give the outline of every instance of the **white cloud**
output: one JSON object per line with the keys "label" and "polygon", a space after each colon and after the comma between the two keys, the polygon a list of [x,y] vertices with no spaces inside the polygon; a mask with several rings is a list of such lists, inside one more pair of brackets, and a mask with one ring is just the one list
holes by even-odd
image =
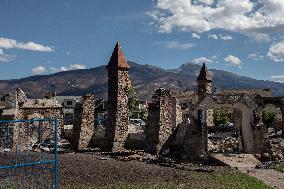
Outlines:
{"label": "white cloud", "polygon": [[58,68],[56,67],[50,67],[51,72],[54,73],[66,71],[68,71],[68,68],[64,66],[59,67]]}
{"label": "white cloud", "polygon": [[69,66],[69,70],[83,69],[86,69],[86,65],[80,64],[72,64]]}
{"label": "white cloud", "polygon": [[252,53],[248,55],[247,58],[255,61],[260,61],[264,59],[264,56],[259,54],[260,53]]}
{"label": "white cloud", "polygon": [[67,71],[81,69],[86,69],[86,65],[80,64],[70,64],[72,65],[57,67],[59,68],[55,67],[50,67],[50,71],[53,73],[61,72],[63,71]]}
{"label": "white cloud", "polygon": [[153,45],[156,46],[162,46],[166,49],[170,49],[185,50],[191,48],[195,46],[195,44],[191,43],[183,43],[176,41],[157,41],[159,42],[154,42]]}
{"label": "white cloud", "polygon": [[232,55],[228,55],[228,56],[224,58],[224,60],[227,64],[228,62],[228,65],[237,66],[240,68],[241,60],[237,57]]}
{"label": "white cloud", "polygon": [[212,5],[214,2],[214,0],[198,0],[194,1],[195,4],[199,4]]}
{"label": "white cloud", "polygon": [[17,57],[10,55],[8,55],[4,53],[3,49],[0,49],[0,62],[8,62],[12,61]]}
{"label": "white cloud", "polygon": [[220,29],[228,31],[242,33],[252,37],[256,36],[259,40],[259,36],[266,36],[266,40],[268,35],[274,32],[277,32],[284,36],[284,19],[283,15],[284,9],[284,1],[282,0],[220,0],[196,0],[157,0],[155,8],[150,14],[153,18],[160,32],[171,32],[176,29],[182,31],[187,31],[201,33],[216,29]]}
{"label": "white cloud", "polygon": [[192,37],[195,38],[200,39],[200,35],[196,33],[192,33]]}
{"label": "white cloud", "polygon": [[196,58],[191,61],[196,64],[209,63],[213,63],[214,61],[205,57],[198,57],[200,58]]}
{"label": "white cloud", "polygon": [[279,75],[275,76],[271,76],[271,79],[274,81],[284,83],[284,75]]}
{"label": "white cloud", "polygon": [[232,40],[234,38],[232,36],[228,35],[219,35],[219,38],[223,40]]}
{"label": "white cloud", "polygon": [[252,33],[247,33],[249,34],[245,34],[250,37],[255,41],[258,43],[267,43],[271,41],[271,39],[269,35],[268,34]]}
{"label": "white cloud", "polygon": [[39,66],[34,68],[33,67],[32,72],[35,76],[36,75],[46,74],[48,72],[46,68],[43,66]]}
{"label": "white cloud", "polygon": [[41,45],[31,41],[26,43],[20,42],[15,41],[17,40],[11,39],[0,37],[0,48],[5,49],[21,49],[35,51],[48,52],[50,52],[55,51],[50,47]]}
{"label": "white cloud", "polygon": [[232,36],[228,35],[219,34],[217,35],[213,34],[209,34],[208,37],[208,38],[216,40],[220,40],[218,39],[223,40],[231,40],[234,38]]}
{"label": "white cloud", "polygon": [[49,69],[43,66],[39,66],[32,69],[33,74],[36,75],[52,73],[54,73],[66,71],[82,69],[86,69],[87,68],[86,65],[82,64],[70,64],[70,65],[58,67],[50,67]]}
{"label": "white cloud", "polygon": [[271,58],[274,62],[283,62],[284,60],[284,40],[282,41],[281,41],[277,43],[271,45],[267,54],[267,56]]}
{"label": "white cloud", "polygon": [[212,39],[217,40],[220,38],[216,35],[209,34],[208,37],[208,38]]}

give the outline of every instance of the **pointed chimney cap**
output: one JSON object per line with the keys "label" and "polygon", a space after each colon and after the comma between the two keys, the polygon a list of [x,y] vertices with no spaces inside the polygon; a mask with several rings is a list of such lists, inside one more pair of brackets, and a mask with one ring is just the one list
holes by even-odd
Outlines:
{"label": "pointed chimney cap", "polygon": [[202,80],[212,81],[212,78],[208,70],[207,69],[206,65],[204,62],[203,65],[200,71],[200,73],[198,77],[197,76],[197,81]]}
{"label": "pointed chimney cap", "polygon": [[111,57],[109,62],[107,66],[107,68],[123,68],[128,69],[130,68],[129,64],[128,64],[124,54],[120,45],[119,42],[117,42],[114,49]]}

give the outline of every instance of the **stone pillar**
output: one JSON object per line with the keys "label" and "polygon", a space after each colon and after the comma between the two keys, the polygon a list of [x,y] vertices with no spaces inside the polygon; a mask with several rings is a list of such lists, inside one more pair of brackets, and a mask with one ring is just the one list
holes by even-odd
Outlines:
{"label": "stone pillar", "polygon": [[284,106],[283,104],[281,108],[282,120],[282,137],[284,140]]}
{"label": "stone pillar", "polygon": [[95,119],[94,115],[95,111],[95,96],[92,94],[86,94],[88,95],[84,95],[82,99],[82,103],[78,103],[75,108],[74,113],[73,139],[72,144],[74,150],[77,151],[83,150],[87,148],[91,143],[92,136],[94,131],[94,123]]}
{"label": "stone pillar", "polygon": [[105,133],[105,137],[107,141],[107,149],[114,151],[123,151],[125,142],[127,138],[128,132],[129,119],[128,100],[128,96],[130,85],[130,80],[128,72],[130,68],[126,60],[121,48],[119,44],[117,43],[113,52],[110,60],[107,66],[108,72],[108,97],[107,120]]}
{"label": "stone pillar", "polygon": [[234,108],[233,111],[233,123],[235,131],[237,131],[239,133],[238,138],[239,148],[239,152],[243,152],[244,148],[243,147],[242,130],[242,111],[238,109]]}
{"label": "stone pillar", "polygon": [[198,96],[198,100],[199,102],[203,100],[206,96],[212,94],[212,78],[208,71],[206,66],[205,63],[204,63],[200,71],[200,73],[197,79],[198,88],[197,92]]}
{"label": "stone pillar", "polygon": [[253,133],[253,129],[251,119],[253,115],[253,112],[247,108],[242,108],[242,127],[241,132],[242,130],[242,135],[243,149],[244,153],[253,153],[254,144]]}
{"label": "stone pillar", "polygon": [[[207,121],[205,121],[209,118],[207,116],[207,112],[206,110],[205,115],[201,110],[199,111],[198,112],[198,121],[201,126],[202,136],[203,152],[203,160],[204,162],[208,162],[209,161],[208,144],[208,136]],[[206,118],[204,119],[203,120],[203,115]]]}
{"label": "stone pillar", "polygon": [[233,120],[234,128],[237,129],[241,129],[242,125],[242,111],[241,111],[238,109],[234,108],[233,111]]}
{"label": "stone pillar", "polygon": [[214,119],[213,115],[214,113],[214,109],[208,109],[206,113],[206,121],[207,127],[213,127],[214,125]]}
{"label": "stone pillar", "polygon": [[147,151],[154,154],[159,154],[162,148],[165,144],[171,135],[173,131],[172,114],[172,100],[171,93],[170,91],[165,89],[160,88],[155,91],[155,92],[152,98],[152,102],[148,104],[148,114],[146,130],[145,129],[146,138],[145,143],[146,141],[146,151]]}
{"label": "stone pillar", "polygon": [[172,125],[173,130],[176,129],[178,124],[182,122],[182,111],[178,100],[174,97],[172,99],[172,119],[173,127]]}
{"label": "stone pillar", "polygon": [[255,126],[253,134],[254,142],[254,151],[253,149],[254,154],[262,154],[264,151],[263,147],[264,145],[267,140],[268,136],[267,135],[267,130],[265,126],[263,125],[264,126],[256,127]]}

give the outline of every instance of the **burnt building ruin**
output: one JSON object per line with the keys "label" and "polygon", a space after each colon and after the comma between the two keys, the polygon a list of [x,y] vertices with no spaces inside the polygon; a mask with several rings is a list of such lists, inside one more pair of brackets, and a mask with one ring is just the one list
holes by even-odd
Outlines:
{"label": "burnt building ruin", "polygon": [[[281,116],[280,128],[284,137],[284,97],[273,97],[270,90],[266,89],[216,90],[211,88],[214,80],[204,63],[197,78],[197,91],[172,91],[168,89],[159,88],[154,91],[152,99],[148,104],[148,115],[145,127],[135,128],[129,121],[128,97],[131,84],[129,75],[130,67],[120,46],[117,42],[106,68],[108,72],[108,93],[107,104],[99,102],[104,111],[96,113],[96,100],[94,94],[87,94],[67,106],[64,100],[60,104],[55,97],[43,99],[29,99],[25,96],[23,91],[19,89],[3,98],[0,104],[1,119],[28,119],[52,117],[59,117],[59,135],[70,142],[73,150],[80,151],[89,148],[98,148],[109,151],[118,152],[129,150],[143,150],[153,154],[165,154],[189,160],[208,160],[211,153],[246,153],[264,156],[275,157],[275,152],[267,137],[268,129],[262,122],[262,113],[268,104],[279,109]],[[225,127],[217,127],[214,123],[214,112],[218,109],[228,110],[227,114],[230,114],[232,122]],[[72,113],[72,118],[73,130],[64,131],[64,118],[68,113]],[[105,127],[96,128],[95,118],[100,113],[106,121]],[[283,158],[283,149],[276,152]],[[105,118],[105,108],[107,112]]]}

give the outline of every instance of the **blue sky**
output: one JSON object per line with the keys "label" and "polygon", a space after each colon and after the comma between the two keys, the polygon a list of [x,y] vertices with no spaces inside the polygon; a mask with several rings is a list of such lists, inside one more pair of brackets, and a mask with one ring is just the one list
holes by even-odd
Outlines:
{"label": "blue sky", "polygon": [[278,0],[255,1],[251,0],[174,0],[78,0],[24,0],[0,0],[0,79],[9,79],[20,78],[38,74],[48,74],[73,69],[82,69],[95,67],[107,63],[116,41],[120,42],[128,60],[134,61],[141,64],[149,64],[169,69],[178,67],[182,64],[189,62],[199,63],[206,62],[209,68],[221,69],[258,79],[284,82],[284,1]]}

